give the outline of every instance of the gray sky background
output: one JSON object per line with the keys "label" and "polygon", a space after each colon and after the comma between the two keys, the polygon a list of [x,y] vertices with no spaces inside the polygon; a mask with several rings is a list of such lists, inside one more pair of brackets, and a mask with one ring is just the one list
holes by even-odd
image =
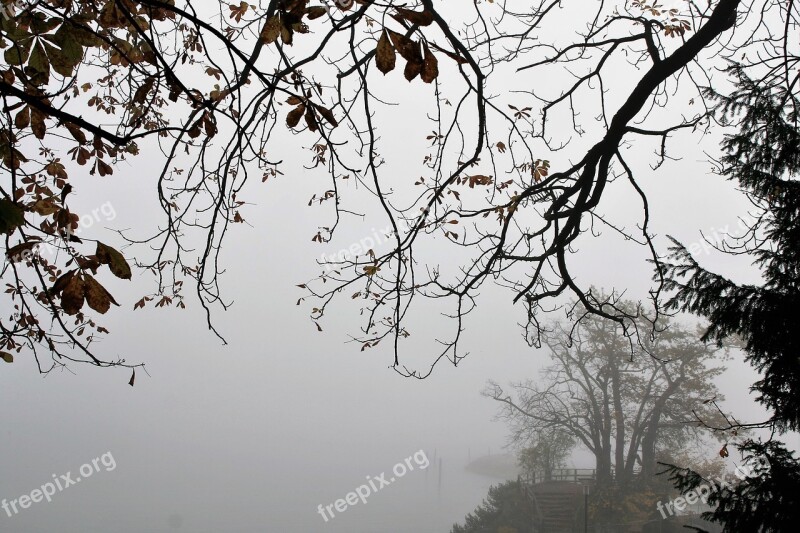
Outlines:
{"label": "gray sky background", "polygon": [[[0,511],[0,530],[20,533],[55,531],[91,533],[258,531],[381,532],[396,531],[443,532],[479,504],[492,480],[464,472],[467,458],[500,451],[508,435],[503,424],[492,420],[496,406],[479,394],[488,378],[502,383],[532,377],[547,363],[546,354],[526,347],[519,326],[523,310],[512,306],[510,293],[486,285],[476,311],[470,316],[462,345],[472,354],[456,368],[442,364],[426,381],[405,380],[391,371],[388,345],[362,352],[346,339],[361,325],[346,302],[324,321],[322,334],[307,317],[308,307],[294,305],[302,292],[295,287],[321,271],[314,261],[387,225],[379,220],[345,224],[335,244],[321,246],[309,240],[331,213],[305,205],[321,183],[319,175],[302,172],[298,160],[292,173],[249,188],[253,206],[242,212],[250,226],[233,227],[225,251],[224,295],[236,302],[230,311],[213,317],[230,344],[223,346],[206,328],[195,300],[186,311],[151,309],[131,311],[134,302],[151,287],[146,283],[109,281],[108,288],[123,306],[103,319],[112,334],[102,342],[101,353],[146,362],[150,377],[139,371],[134,389],[127,386],[127,372],[71,365],[71,371],[39,376],[32,361],[21,355],[14,364],[0,366],[0,498],[14,499],[104,453],[112,452],[117,469],[100,473],[10,518]],[[629,152],[651,201],[652,230],[659,235],[670,233],[686,243],[701,242],[700,232],[734,228],[749,206],[732,185],[711,174],[703,150],[713,151],[716,139],[683,134],[671,142],[671,152],[683,158],[656,172],[645,171],[654,159],[650,148],[636,147]],[[155,167],[145,154],[105,179],[87,177],[77,182],[74,211],[84,214],[110,201],[117,217],[89,229],[95,237],[119,244],[101,225],[145,231],[159,221],[154,202]],[[600,239],[583,238],[573,262],[581,282],[626,291],[634,299],[645,298],[651,273],[642,250],[606,232]],[[444,460],[442,484],[438,491],[438,465],[411,473],[325,524],[316,511],[318,504],[327,505],[421,449]],[[719,384],[728,399],[724,406],[743,419],[760,415],[746,391],[756,376],[736,358]],[[640,206],[627,187],[614,185],[604,198],[600,210],[632,224]],[[758,280],[749,264],[715,253],[701,254],[702,263],[742,281]],[[436,309],[419,310],[415,322],[421,338],[435,334]],[[428,131],[405,120],[383,131],[399,140]],[[425,361],[432,344],[413,339],[408,343],[415,360]],[[404,164],[397,144],[383,153],[392,165]],[[591,467],[579,453],[573,466]]]}

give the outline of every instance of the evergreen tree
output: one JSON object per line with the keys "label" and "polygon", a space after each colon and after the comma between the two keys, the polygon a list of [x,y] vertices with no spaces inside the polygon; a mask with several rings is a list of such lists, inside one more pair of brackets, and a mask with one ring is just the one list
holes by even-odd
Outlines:
{"label": "evergreen tree", "polygon": [[[742,457],[752,465],[755,459],[768,461],[770,468],[760,468],[734,486],[717,491],[708,500],[715,508],[704,517],[723,525],[725,533],[796,531],[800,512],[800,463],[778,439],[784,432],[800,428],[800,337],[797,330],[800,304],[800,184],[797,180],[800,169],[800,133],[797,90],[800,73],[777,84],[750,79],[738,65],[729,69],[736,79],[736,91],[724,96],[708,88],[706,95],[717,102],[715,110],[722,124],[735,127],[735,133],[726,136],[722,145],[724,156],[720,161],[722,174],[739,184],[762,213],[745,237],[727,245],[724,250],[730,253],[750,255],[761,272],[763,281],[758,285],[739,284],[704,268],[675,240],[671,262],[665,262],[662,269],[667,289],[676,291],[668,304],[670,309],[690,312],[707,318],[711,322],[703,338],[719,341],[731,337],[742,338],[747,361],[760,372],[762,378],[751,386],[758,399],[773,414],[765,421],[743,425],[731,419],[729,426],[715,429],[735,431],[743,427],[771,429],[772,437],[765,442],[749,439],[739,446]],[[689,470],[669,466],[668,470],[677,487],[684,492],[705,483],[701,476]]]}

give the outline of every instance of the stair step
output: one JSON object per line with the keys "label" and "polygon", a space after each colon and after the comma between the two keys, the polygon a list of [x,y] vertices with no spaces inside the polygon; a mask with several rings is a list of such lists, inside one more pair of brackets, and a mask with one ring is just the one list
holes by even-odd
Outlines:
{"label": "stair step", "polygon": [[573,533],[576,522],[577,514],[582,504],[582,486],[575,483],[563,481],[550,481],[531,486],[528,493],[530,498],[534,499],[539,512],[538,517],[546,533]]}

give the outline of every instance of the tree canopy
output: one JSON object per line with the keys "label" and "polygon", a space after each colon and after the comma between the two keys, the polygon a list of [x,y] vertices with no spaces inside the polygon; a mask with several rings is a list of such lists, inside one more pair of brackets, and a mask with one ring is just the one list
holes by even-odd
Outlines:
{"label": "tree canopy", "polygon": [[[596,472],[595,499],[601,500],[600,495],[614,493],[618,502],[636,495],[650,498],[636,506],[643,508],[645,516],[652,513],[657,494],[652,489],[664,484],[663,478],[657,478],[657,462],[691,458],[696,469],[713,456],[715,448],[710,441],[711,433],[697,423],[722,422],[716,408],[709,400],[724,400],[714,382],[724,369],[716,364],[722,359],[713,345],[698,341],[696,332],[663,319],[658,322],[658,333],[648,341],[649,357],[631,357],[620,326],[614,321],[588,314],[571,330],[556,326],[553,332],[543,334],[552,362],[539,376],[513,385],[513,392],[507,393],[495,382],[484,393],[501,404],[501,416],[511,422],[512,442],[521,448],[537,442],[543,435],[556,431],[566,434],[594,456]],[[611,524],[620,522],[622,513],[630,520],[633,507],[613,509],[611,499],[598,503],[594,518]],[[616,304],[621,308],[630,307],[633,303],[620,301]]]}
{"label": "tree canopy", "polygon": [[[640,170],[626,160],[622,145],[657,143],[653,165],[667,164],[670,137],[716,127],[705,87],[722,82],[713,69],[734,60],[766,81],[795,91],[797,5],[781,0],[687,2],[666,8],[641,0],[595,4],[534,0],[523,5],[488,1],[454,9],[426,0],[399,3],[362,0],[320,6],[308,0],[203,3],[184,0],[38,0],[22,3],[4,0],[0,23],[2,115],[0,229],[5,240],[7,261],[2,271],[10,313],[0,318],[0,349],[8,360],[24,348],[34,354],[43,372],[69,361],[136,368],[138,364],[96,353],[92,342],[107,331],[98,320],[115,305],[186,307],[194,300],[205,308],[209,327],[215,331],[212,310],[229,306],[220,288],[225,235],[248,218],[250,182],[282,179],[302,161],[307,172],[325,176],[328,182],[308,202],[326,209],[312,240],[327,243],[338,228],[368,216],[391,228],[391,247],[341,258],[318,278],[299,285],[317,328],[332,306],[351,296],[361,307],[360,348],[391,345],[394,369],[405,375],[425,378],[439,361],[457,362],[465,355],[458,342],[484,282],[495,281],[511,291],[513,303],[522,305],[531,342],[539,343],[539,316],[571,293],[587,311],[619,323],[634,352],[641,336],[639,316],[575,281],[570,269],[575,244],[598,226],[620,232],[661,260],[649,229],[649,203],[637,181]],[[112,177],[122,162],[136,166],[144,156],[162,169],[150,181],[162,211],[157,224],[120,232],[117,242],[99,242],[86,233],[77,238],[78,214],[69,208],[78,176]],[[422,304],[433,300],[445,306],[452,325],[441,333],[430,367],[406,367],[401,358],[403,340],[413,333],[407,321]],[[605,217],[599,205],[611,185],[631,187],[641,199],[640,226],[631,233]],[[103,285],[110,275],[129,280],[134,271],[151,272],[154,280],[137,302],[118,302]],[[425,253],[432,242],[454,260],[443,266]],[[654,328],[664,282],[658,278],[651,292]],[[588,119],[577,111],[576,101],[598,110]],[[674,113],[674,103],[689,107],[686,114]]]}
{"label": "tree canopy", "polygon": [[714,408],[708,405],[707,399],[724,399],[714,383],[724,367],[716,365],[718,354],[714,347],[696,340],[695,333],[676,324],[660,323],[661,332],[651,340],[649,348],[654,357],[639,357],[631,359],[619,327],[615,322],[589,315],[571,332],[561,327],[554,333],[548,333],[545,340],[552,362],[538,379],[530,378],[513,386],[515,396],[505,393],[500,385],[492,382],[484,393],[502,404],[502,413],[513,423],[513,441],[522,443],[544,431],[556,429],[566,432],[595,455],[599,481],[610,482],[613,470],[615,480],[622,485],[630,484],[636,471],[648,476],[656,475],[656,454],[666,451],[676,453],[698,439],[697,417],[708,420],[717,419]]}

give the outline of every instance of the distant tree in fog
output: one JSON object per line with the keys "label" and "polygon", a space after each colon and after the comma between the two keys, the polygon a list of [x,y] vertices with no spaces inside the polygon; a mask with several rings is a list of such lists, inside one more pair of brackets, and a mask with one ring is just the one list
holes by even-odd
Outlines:
{"label": "distant tree in fog", "polygon": [[525,477],[530,478],[549,480],[554,470],[564,467],[571,454],[576,442],[575,438],[571,433],[560,428],[553,428],[529,436],[531,440],[524,442],[518,453],[519,465]]}
{"label": "distant tree in fog", "polygon": [[[720,420],[716,408],[709,400],[722,398],[714,382],[724,369],[719,364],[719,350],[715,345],[699,341],[697,332],[669,319],[659,318],[657,333],[642,344],[642,353],[632,358],[621,327],[618,323],[586,312],[573,330],[558,324],[542,338],[553,362],[537,377],[513,384],[509,394],[497,383],[490,383],[484,394],[501,403],[500,416],[508,421],[512,430],[512,441],[525,448],[527,442],[536,442],[539,435],[555,431],[564,432],[594,455],[598,488],[616,491],[620,500],[631,491],[660,482],[656,477],[658,460],[692,452],[699,462],[715,453],[708,445],[709,432],[698,424],[699,419]],[[617,302],[620,307],[631,309],[635,307],[632,302]]]}

